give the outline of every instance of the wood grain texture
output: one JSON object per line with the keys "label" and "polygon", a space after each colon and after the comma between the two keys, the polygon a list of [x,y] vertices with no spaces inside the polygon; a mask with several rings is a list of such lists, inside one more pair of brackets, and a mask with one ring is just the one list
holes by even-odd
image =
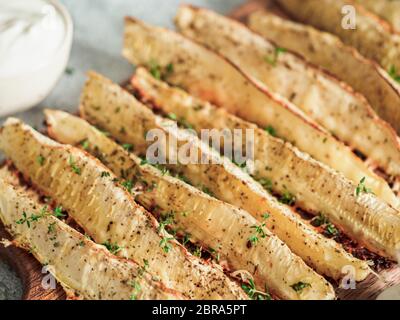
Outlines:
{"label": "wood grain texture", "polygon": [[[23,249],[17,248],[14,246],[5,247],[0,243],[0,260],[4,261],[15,271],[22,282],[23,288],[23,293],[22,300],[64,300],[66,297],[65,293],[61,286],[57,284],[56,289],[45,290],[42,285],[43,276],[47,275],[42,273],[42,266],[33,256]],[[9,234],[0,221],[0,239],[5,239],[12,240]]]}
{"label": "wood grain texture", "polygon": [[[337,288],[336,291],[339,299],[346,300],[375,300],[382,291],[395,285],[400,284],[400,266],[395,264],[392,268],[382,271],[377,275],[371,275],[364,281],[355,285],[355,289],[343,289]],[[266,9],[274,13],[284,17],[288,17],[275,5],[273,0],[250,0],[237,8],[228,15],[232,18],[242,22],[246,22],[248,16],[254,11],[262,9]]]}

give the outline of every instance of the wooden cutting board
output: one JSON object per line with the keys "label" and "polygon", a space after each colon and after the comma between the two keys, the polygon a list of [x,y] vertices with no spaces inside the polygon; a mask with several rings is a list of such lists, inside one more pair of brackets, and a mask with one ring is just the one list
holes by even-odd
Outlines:
{"label": "wooden cutting board", "polygon": [[[16,272],[21,279],[24,289],[24,293],[22,299],[29,300],[64,300],[66,296],[61,286],[57,285],[56,289],[45,290],[42,285],[42,280],[47,275],[42,273],[42,267],[31,254],[21,249],[12,246],[5,248],[0,244],[0,260],[6,261]],[[356,288],[347,290],[341,289],[337,289],[338,298],[345,300],[374,300],[384,290],[392,286],[400,283],[400,266],[394,266],[393,268],[380,272],[379,275],[370,275],[365,281],[356,284]],[[230,16],[240,21],[244,21],[248,15],[256,10],[263,8],[267,8],[275,13],[282,14],[273,4],[271,0],[254,0],[247,2],[233,11]],[[10,239],[9,235],[0,222],[0,239]]]}

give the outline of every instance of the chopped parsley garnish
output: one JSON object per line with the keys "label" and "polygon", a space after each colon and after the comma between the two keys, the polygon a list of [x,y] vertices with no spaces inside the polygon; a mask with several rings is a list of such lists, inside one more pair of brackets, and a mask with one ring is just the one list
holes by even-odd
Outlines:
{"label": "chopped parsley garnish", "polygon": [[[261,237],[261,239],[263,239],[267,237],[267,233],[264,230],[265,226],[266,228],[266,224],[265,222],[260,225],[255,225],[251,227],[251,228],[255,230],[255,233],[251,235],[248,239],[248,247],[256,246],[258,243]],[[271,216],[267,213],[263,215],[263,219],[265,220],[269,218]]]}
{"label": "chopped parsley garnish", "polygon": [[159,244],[165,253],[168,253],[172,248],[171,243],[170,245],[170,241],[174,240],[174,238],[170,237],[163,237],[160,242]]}
{"label": "chopped parsley garnish", "polygon": [[45,158],[41,155],[40,154],[37,158],[37,161],[40,166],[43,166],[45,161]]}
{"label": "chopped parsley garnish", "polygon": [[88,150],[90,146],[89,143],[89,141],[88,140],[84,140],[80,143],[81,145],[84,150]]}
{"label": "chopped parsley garnish", "polygon": [[367,188],[365,183],[366,179],[364,176],[360,181],[356,188],[356,189],[355,193],[357,197],[358,196],[363,193],[372,193],[372,190],[369,188]]}
{"label": "chopped parsley garnish", "polygon": [[102,244],[102,245],[106,247],[109,252],[115,255],[116,254],[120,251],[122,250],[122,248],[116,244],[111,243],[110,241],[107,241]]}
{"label": "chopped parsley garnish", "polygon": [[66,216],[63,213],[63,209],[60,205],[59,207],[56,207],[53,212],[55,217],[60,218],[62,218]]}
{"label": "chopped parsley garnish", "polygon": [[144,165],[148,164],[148,163],[147,159],[142,159],[140,164],[141,166]]}
{"label": "chopped parsley garnish", "polygon": [[129,151],[133,151],[133,145],[131,144],[123,144],[122,146],[125,150],[131,152]]}
{"label": "chopped parsley garnish", "polygon": [[191,235],[187,233],[186,233],[183,238],[182,243],[184,246],[191,241],[190,240]]}
{"label": "chopped parsley garnish", "polygon": [[267,126],[265,129],[265,131],[271,135],[271,136],[276,137],[277,137],[277,133],[275,128],[271,126]]}
{"label": "chopped parsley garnish", "polygon": [[311,284],[300,281],[301,282],[296,283],[292,285],[291,286],[291,287],[294,291],[299,292],[303,291],[305,288],[310,287],[311,287]]}
{"label": "chopped parsley garnish", "polygon": [[396,82],[400,83],[400,75],[397,71],[395,66],[393,64],[389,70],[389,74]]}
{"label": "chopped parsley garnish", "polygon": [[258,182],[262,185],[265,190],[266,188],[266,190],[271,192],[273,188],[273,184],[271,180],[266,178],[260,178],[262,179],[258,179]]}
{"label": "chopped parsley garnish", "polygon": [[287,50],[283,48],[277,47],[276,47],[272,56],[266,56],[265,59],[266,62],[273,66],[276,66],[278,59],[280,54],[286,52]]}
{"label": "chopped parsley garnish", "polygon": [[52,224],[51,222],[48,226],[48,233],[50,234],[55,232],[55,227],[56,223],[54,221]]}
{"label": "chopped parsley garnish", "polygon": [[336,237],[340,233],[338,229],[333,225],[325,215],[321,213],[317,216],[311,220],[311,224],[315,227],[321,227],[323,230],[324,235],[328,236],[329,237]]}
{"label": "chopped parsley garnish", "polygon": [[214,197],[214,195],[212,191],[208,188],[204,186],[203,185],[202,191],[208,195],[212,197]]}
{"label": "chopped parsley garnish", "polygon": [[201,258],[202,254],[202,252],[203,248],[201,247],[196,247],[194,251],[193,250],[193,255],[199,258]]}
{"label": "chopped parsley garnish", "polygon": [[129,180],[126,180],[122,182],[121,185],[125,188],[126,188],[129,193],[132,193],[132,190],[134,185],[133,181]]}
{"label": "chopped parsley garnish", "polygon": [[172,113],[169,113],[168,116],[169,119],[176,121],[177,119],[177,118],[176,114]]}
{"label": "chopped parsley garnish", "polygon": [[101,173],[101,177],[103,178],[106,177],[110,177],[111,174],[108,172],[104,171]]}
{"label": "chopped parsley garnish", "polygon": [[140,286],[139,282],[135,281],[132,281],[130,284],[130,285],[134,290],[130,297],[130,300],[135,300],[137,299],[137,295],[139,294],[141,290],[141,286]]}
{"label": "chopped parsley garnish", "polygon": [[255,286],[255,284],[253,280],[251,279],[249,279],[248,284],[242,284],[242,288],[246,293],[249,297],[250,299],[255,300],[272,300],[272,298],[270,294],[268,292],[267,288],[266,288],[265,292],[258,291]]}
{"label": "chopped parsley garnish", "polygon": [[75,162],[72,156],[70,156],[69,159],[69,164],[75,174],[80,175],[81,175],[81,170],[80,168],[76,166]]}
{"label": "chopped parsley garnish", "polygon": [[47,206],[44,206],[38,214],[33,213],[29,217],[25,210],[22,215],[22,218],[16,221],[17,224],[22,225],[26,223],[28,227],[29,228],[30,228],[32,223],[36,222],[45,217],[47,217],[53,215],[58,218],[61,218],[65,216],[62,213],[62,207],[59,207],[55,208],[53,213],[49,213]]}
{"label": "chopped parsley garnish", "polygon": [[166,227],[167,227],[174,223],[174,213],[171,213],[163,217],[159,224],[158,231],[159,232],[166,229]]}
{"label": "chopped parsley garnish", "polygon": [[281,196],[279,199],[280,202],[287,205],[292,206],[296,202],[296,198],[293,194],[286,190]]}
{"label": "chopped parsley garnish", "polygon": [[220,255],[218,251],[213,248],[210,247],[208,251],[209,251],[213,258],[218,262],[220,261]]}
{"label": "chopped parsley garnish", "polygon": [[159,65],[155,60],[151,60],[149,64],[149,70],[151,74],[155,79],[160,80],[170,76],[174,71],[174,65],[171,63],[167,64],[164,68]]}

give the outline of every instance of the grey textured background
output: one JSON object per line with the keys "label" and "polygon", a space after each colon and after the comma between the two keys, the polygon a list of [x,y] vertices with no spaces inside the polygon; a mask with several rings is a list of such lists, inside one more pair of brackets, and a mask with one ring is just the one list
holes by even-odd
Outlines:
{"label": "grey textured background", "polygon": [[[210,8],[222,13],[226,13],[230,11],[236,6],[243,2],[243,0],[193,0],[189,1],[169,0],[61,0],[69,10],[74,20],[74,41],[70,59],[68,66],[73,69],[72,75],[64,74],[51,94],[45,101],[35,108],[29,111],[12,115],[24,120],[34,126],[40,126],[43,120],[41,109],[45,107],[56,108],[72,111],[76,111],[80,91],[85,79],[85,74],[87,70],[91,69],[99,72],[118,82],[122,81],[128,78],[132,71],[132,67],[120,55],[122,44],[123,16],[132,15],[147,22],[167,27],[173,27],[172,20],[180,3],[189,3]],[[21,284],[8,268],[0,260],[0,299],[18,299],[21,295]],[[4,117],[0,122],[4,121]]]}

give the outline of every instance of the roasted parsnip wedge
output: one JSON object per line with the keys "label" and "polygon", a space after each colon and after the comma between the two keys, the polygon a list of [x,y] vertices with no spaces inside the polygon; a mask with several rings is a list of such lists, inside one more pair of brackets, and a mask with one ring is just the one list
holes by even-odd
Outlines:
{"label": "roasted parsnip wedge", "polygon": [[[113,136],[122,143],[133,144],[135,152],[141,155],[145,155],[148,148],[153,149],[152,142],[146,140],[145,134],[157,132],[165,137],[165,143],[158,144],[160,154],[165,154],[167,164],[170,168],[183,175],[193,185],[208,192],[212,192],[216,198],[246,210],[262,223],[288,245],[291,250],[320,273],[325,274],[335,279],[339,279],[343,276],[342,268],[347,265],[354,266],[356,279],[364,279],[369,270],[364,269],[365,265],[352,257],[341,248],[337,243],[318,234],[312,227],[305,223],[288,207],[281,204],[248,175],[226,158],[220,156],[218,152],[201,141],[192,133],[177,128],[175,122],[157,116],[149,109],[140,103],[130,94],[108,80],[98,75],[91,74],[82,94],[81,107],[81,115],[90,122],[109,132]],[[187,146],[190,146],[192,159],[188,162],[183,158],[174,159],[174,154],[186,154]],[[270,218],[266,222],[264,217],[266,213],[270,214]],[[181,163],[175,166],[173,162]]]}
{"label": "roasted parsnip wedge", "polygon": [[400,34],[395,32],[383,21],[369,11],[354,2],[350,4],[356,9],[354,13],[350,12],[351,16],[343,18],[342,8],[350,3],[347,0],[276,0],[289,15],[297,20],[311,25],[319,29],[330,32],[337,35],[347,44],[355,47],[365,56],[378,62],[387,70],[394,68],[394,70],[400,70]]}
{"label": "roasted parsnip wedge", "polygon": [[50,136],[64,144],[81,145],[82,140],[86,142],[86,150],[96,156],[101,154],[100,160],[121,178],[133,182],[139,191],[136,197],[137,201],[146,208],[150,210],[156,207],[172,229],[182,230],[185,235],[189,235],[192,242],[210,248],[213,254],[219,256],[218,260],[226,261],[231,272],[243,271],[252,275],[257,289],[263,292],[266,287],[279,297],[285,299],[320,299],[333,298],[331,288],[325,284],[321,287],[312,285],[309,291],[298,293],[291,286],[300,282],[321,284],[321,278],[298,257],[294,255],[286,245],[265,228],[265,237],[259,237],[256,245],[249,247],[249,239],[255,234],[254,227],[259,223],[249,213],[211,197],[177,178],[164,174],[158,169],[146,163],[140,158],[126,150],[100,132],[84,120],[60,111],[46,110],[46,116]]}
{"label": "roasted parsnip wedge", "polygon": [[347,46],[338,38],[332,34],[320,31],[312,27],[294,22],[264,11],[258,11],[250,15],[248,22],[249,27],[263,36],[272,41],[280,47],[288,49],[298,53],[314,64],[322,67],[338,78],[347,83],[357,91],[364,95],[379,116],[392,125],[392,127],[400,134],[400,87],[387,73],[374,62],[365,58],[352,47]]}
{"label": "roasted parsnip wedge", "polygon": [[394,130],[377,116],[365,98],[355,92],[343,83],[290,52],[280,52],[281,49],[240,23],[211,11],[190,6],[182,6],[177,15],[175,21],[180,32],[226,57],[234,63],[240,66],[245,72],[264,84],[271,90],[287,99],[336,136],[350,146],[360,151],[374,161],[390,175],[400,176],[400,142]]}
{"label": "roasted parsnip wedge", "polygon": [[[157,108],[161,109],[164,114],[171,114],[191,127],[200,135],[202,129],[231,129],[254,130],[254,169],[253,176],[259,181],[263,182],[270,190],[284,195],[288,190],[294,195],[299,206],[317,214],[322,212],[328,216],[331,221],[353,238],[375,251],[394,259],[396,250],[400,245],[395,243],[400,240],[400,213],[371,194],[356,194],[357,187],[337,172],[307,156],[288,144],[251,124],[212,105],[190,96],[182,90],[170,87],[166,84],[157,80],[141,67],[134,77],[132,83],[145,100]],[[246,136],[242,135],[242,145],[246,144]],[[391,247],[392,254],[385,250]]]}
{"label": "roasted parsnip wedge", "polygon": [[238,285],[227,278],[222,271],[189,254],[174,238],[161,228],[151,214],[135,203],[131,195],[119,185],[111,171],[94,158],[74,147],[59,144],[40,134],[18,120],[10,118],[0,130],[0,148],[13,162],[15,166],[43,192],[65,208],[73,219],[98,243],[104,243],[120,256],[131,259],[145,265],[147,271],[161,280],[167,286],[179,291],[189,298],[202,299],[239,299],[247,297]]}
{"label": "roasted parsnip wedge", "polygon": [[48,269],[63,287],[69,297],[84,299],[107,300],[122,299],[126,300],[133,299],[177,299],[182,298],[178,293],[166,288],[159,282],[154,280],[142,267],[131,261],[116,257],[110,253],[102,246],[96,244],[55,217],[48,207],[40,203],[36,194],[20,185],[13,173],[4,167],[0,171],[0,219],[14,238],[13,244],[30,251],[40,263],[48,265]]}
{"label": "roasted parsnip wedge", "polygon": [[400,2],[391,0],[356,0],[358,3],[379,16],[388,22],[398,32],[400,32]]}
{"label": "roasted parsnip wedge", "polygon": [[279,136],[291,142],[301,150],[307,152],[316,159],[327,164],[337,170],[344,173],[347,178],[356,183],[365,178],[368,186],[380,197],[395,207],[399,207],[399,200],[384,180],[375,174],[344,145],[305,115],[292,104],[277,95],[258,85],[242,72],[237,67],[213,52],[176,33],[162,28],[152,27],[129,17],[126,21],[124,55],[132,63],[148,66],[156,76],[160,76],[168,82],[181,87],[192,94],[209,101],[248,121],[253,122],[262,127],[273,126]]}

